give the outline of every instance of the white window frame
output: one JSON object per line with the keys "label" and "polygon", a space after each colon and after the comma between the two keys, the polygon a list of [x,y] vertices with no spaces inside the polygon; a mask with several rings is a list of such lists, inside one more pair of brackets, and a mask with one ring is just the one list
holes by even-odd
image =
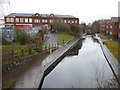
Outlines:
{"label": "white window frame", "polygon": [[32,18],[29,18],[29,22],[31,23],[32,22]]}
{"label": "white window frame", "polygon": [[25,18],[25,22],[28,22],[28,18]]}
{"label": "white window frame", "polygon": [[108,26],[105,27],[108,29]]}
{"label": "white window frame", "polygon": [[70,20],[68,20],[68,23],[70,23]]}
{"label": "white window frame", "polygon": [[22,18],[20,18],[20,22],[24,22],[24,19]]}
{"label": "white window frame", "polygon": [[110,25],[110,29],[112,29],[112,25]]}
{"label": "white window frame", "polygon": [[67,23],[67,20],[64,20],[64,23]]}
{"label": "white window frame", "polygon": [[72,23],[74,23],[74,20],[72,20]]}
{"label": "white window frame", "polygon": [[42,23],[46,22],[44,21],[46,20],[42,19]]}
{"label": "white window frame", "polygon": [[11,18],[10,21],[13,22],[14,22],[14,18]]}
{"label": "white window frame", "polygon": [[110,31],[110,35],[112,35],[112,31]]}
{"label": "white window frame", "polygon": [[46,23],[49,21],[46,19],[43,21]]}
{"label": "white window frame", "polygon": [[40,20],[39,19],[35,19],[34,22],[36,23],[40,23]]}
{"label": "white window frame", "polygon": [[77,25],[78,21],[78,20],[76,20],[75,22]]}
{"label": "white window frame", "polygon": [[6,22],[10,22],[10,18],[6,18]]}
{"label": "white window frame", "polygon": [[17,21],[15,22],[19,22],[19,18],[14,19]]}

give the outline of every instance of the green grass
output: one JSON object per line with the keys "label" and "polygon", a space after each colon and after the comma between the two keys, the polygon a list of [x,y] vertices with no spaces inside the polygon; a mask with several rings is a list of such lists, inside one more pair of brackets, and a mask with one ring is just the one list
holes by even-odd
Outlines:
{"label": "green grass", "polygon": [[[74,39],[75,37],[74,36],[63,33],[59,33],[57,34],[58,36],[58,44],[61,45],[65,44]],[[64,39],[64,43],[63,41]]]}
{"label": "green grass", "polygon": [[105,43],[105,44],[108,48],[110,51],[118,61],[120,64],[120,60],[118,59],[119,55],[118,50],[118,42],[116,41],[108,41],[106,42]]}
{"label": "green grass", "polygon": [[42,49],[44,50],[49,49],[51,50],[56,48],[58,47],[51,47],[47,46],[45,47],[44,45]]}
{"label": "green grass", "polygon": [[[116,41],[106,41],[105,44],[110,51],[113,55],[118,61],[120,64],[120,60],[117,58],[120,57],[119,53],[118,52],[118,48],[119,50],[118,46],[118,42]],[[104,34],[98,33],[97,33],[99,37],[100,35],[101,40],[102,39],[108,40],[107,36],[102,35]]]}
{"label": "green grass", "polygon": [[102,35],[104,34],[98,33],[97,33],[100,38],[103,39],[108,40],[107,36]]}
{"label": "green grass", "polygon": [[[33,50],[32,49],[30,55],[29,52],[29,48],[23,45],[3,45],[2,48],[3,58],[4,56],[4,54],[7,58],[8,57],[10,56],[8,54],[7,56],[5,54],[11,52],[14,51],[15,51],[14,54],[15,56],[19,56],[20,60],[21,59],[33,56],[37,54],[37,52]],[[7,60],[3,60],[3,64],[8,64],[14,61],[7,59]],[[23,49],[23,53],[22,51]]]}

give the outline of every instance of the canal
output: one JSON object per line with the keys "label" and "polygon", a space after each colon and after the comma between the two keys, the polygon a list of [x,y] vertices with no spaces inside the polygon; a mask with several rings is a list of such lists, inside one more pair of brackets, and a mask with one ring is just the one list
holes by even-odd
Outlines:
{"label": "canal", "polygon": [[104,56],[99,43],[97,39],[93,38],[91,35],[87,35],[85,39],[84,40],[79,42],[78,44],[79,46],[73,48],[69,54],[53,69],[44,79],[42,86],[42,88],[96,88],[100,86],[104,85],[111,81],[112,77],[113,79],[113,74],[107,62],[105,57]]}

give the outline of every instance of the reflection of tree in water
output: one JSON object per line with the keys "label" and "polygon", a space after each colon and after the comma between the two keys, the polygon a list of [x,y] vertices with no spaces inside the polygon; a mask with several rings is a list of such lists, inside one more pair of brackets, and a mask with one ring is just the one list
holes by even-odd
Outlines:
{"label": "reflection of tree in water", "polygon": [[76,46],[72,48],[70,52],[66,55],[69,56],[73,56],[78,55],[79,51],[80,48],[81,50],[82,45],[82,41],[79,41]]}
{"label": "reflection of tree in water", "polygon": [[[108,77],[106,76],[107,72],[105,65],[105,63],[102,63],[104,64],[100,63],[99,59],[98,61],[93,63],[93,65],[95,73],[94,72],[95,76],[92,80],[91,82],[97,82],[93,84],[95,85],[92,87],[100,88],[98,89],[107,88],[118,88],[118,83],[114,75],[109,75]],[[103,64],[101,65],[99,64]],[[92,86],[92,85],[91,84],[91,86]]]}
{"label": "reflection of tree in water", "polygon": [[92,39],[95,43],[99,43],[99,40],[93,36],[92,35]]}

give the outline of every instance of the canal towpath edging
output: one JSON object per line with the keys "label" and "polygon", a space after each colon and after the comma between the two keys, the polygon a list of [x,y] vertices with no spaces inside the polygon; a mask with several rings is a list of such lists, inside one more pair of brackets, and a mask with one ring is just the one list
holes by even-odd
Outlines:
{"label": "canal towpath edging", "polygon": [[119,85],[120,85],[120,81],[117,75],[119,75],[120,68],[120,64],[119,63],[116,59],[111,53],[105,44],[103,44],[103,42],[100,38],[96,38],[99,40],[100,46],[107,61],[116,79]]}
{"label": "canal towpath edging", "polygon": [[[64,45],[56,50],[43,60],[43,61],[40,66],[38,66],[34,68],[33,69],[33,70],[29,71],[28,72],[33,75],[29,76],[23,76],[20,78],[22,79],[17,82],[16,83],[15,87],[13,88],[38,88],[41,81],[44,73],[46,69],[48,69],[50,65],[51,65],[62,56],[63,58],[63,54],[64,54],[70,49],[74,46],[75,46],[75,45],[80,39],[81,38],[77,38],[73,40],[72,41],[65,45]],[[33,71],[35,72],[33,73],[32,71]]]}

